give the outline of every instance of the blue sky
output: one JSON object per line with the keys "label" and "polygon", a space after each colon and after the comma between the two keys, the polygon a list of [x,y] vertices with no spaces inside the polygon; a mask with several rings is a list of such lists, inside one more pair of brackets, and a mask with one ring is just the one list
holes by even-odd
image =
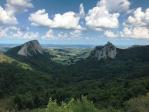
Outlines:
{"label": "blue sky", "polygon": [[149,44],[149,0],[62,0],[60,1],[54,0],[2,0],[0,2],[0,42],[1,44],[5,43],[9,44],[10,43],[22,43],[30,40],[37,39],[42,43],[49,44],[95,44],[93,45],[103,44],[109,41],[113,42],[114,44],[121,45],[145,44]]}

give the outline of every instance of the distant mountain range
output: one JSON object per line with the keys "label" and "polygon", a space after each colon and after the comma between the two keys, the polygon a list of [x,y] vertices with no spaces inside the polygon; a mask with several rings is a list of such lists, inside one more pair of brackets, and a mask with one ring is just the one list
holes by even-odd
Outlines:
{"label": "distant mountain range", "polygon": [[[80,44],[72,45],[58,44],[42,44],[40,45],[44,48],[92,48],[96,46],[94,45],[82,45]],[[15,47],[21,45],[19,44],[0,44],[0,48],[10,48]]]}
{"label": "distant mountain range", "polygon": [[[76,44],[72,45],[58,44],[42,44],[40,45],[44,48],[57,48],[55,49],[62,48],[93,48],[97,45],[89,45],[77,44],[79,45]],[[15,47],[21,45],[19,44],[0,44],[0,49],[5,49],[3,50],[7,49],[6,50],[9,48]],[[132,46],[130,45],[119,45],[116,47],[121,48],[127,48]]]}

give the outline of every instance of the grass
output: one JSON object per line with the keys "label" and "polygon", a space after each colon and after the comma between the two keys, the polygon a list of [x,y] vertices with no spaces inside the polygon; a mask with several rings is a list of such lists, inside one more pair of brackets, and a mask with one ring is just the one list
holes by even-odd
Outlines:
{"label": "grass", "polygon": [[72,48],[66,48],[64,49],[48,49],[49,52],[52,57],[52,60],[58,63],[63,64],[70,64],[80,60],[80,59],[84,59],[88,57],[90,53],[91,49],[87,48],[86,49]]}
{"label": "grass", "polygon": [[19,66],[20,67],[24,69],[28,69],[32,70],[32,67],[29,65],[25,63],[21,62],[18,61],[14,59],[3,54],[0,54],[0,63],[10,63],[8,64],[14,63],[14,64]]}

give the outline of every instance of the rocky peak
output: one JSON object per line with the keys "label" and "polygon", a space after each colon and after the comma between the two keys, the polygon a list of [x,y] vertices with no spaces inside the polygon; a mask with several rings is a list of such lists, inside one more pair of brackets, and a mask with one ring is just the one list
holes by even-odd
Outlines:
{"label": "rocky peak", "polygon": [[113,59],[116,57],[117,53],[117,49],[112,43],[108,42],[107,43],[106,45],[102,47],[98,46],[93,50],[92,55],[93,57],[98,59],[98,60],[110,58]]}
{"label": "rocky peak", "polygon": [[115,47],[112,43],[108,41],[105,45],[106,46],[114,46]]}
{"label": "rocky peak", "polygon": [[26,44],[21,45],[19,50],[18,50],[17,54],[21,56],[32,56],[40,54],[43,54],[44,52],[43,48],[41,46],[37,40],[33,40],[31,41],[24,43]]}

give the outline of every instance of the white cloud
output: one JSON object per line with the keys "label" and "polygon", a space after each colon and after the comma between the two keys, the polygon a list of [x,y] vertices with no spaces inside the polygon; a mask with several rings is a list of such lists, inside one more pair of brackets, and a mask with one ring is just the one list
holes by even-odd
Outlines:
{"label": "white cloud", "polygon": [[0,38],[6,37],[7,33],[6,32],[7,30],[2,27],[0,27]]}
{"label": "white cloud", "polygon": [[49,29],[51,30],[47,30],[49,31],[45,34],[44,38],[46,39],[50,39],[54,38],[54,35],[53,30]]}
{"label": "white cloud", "polygon": [[81,3],[80,6],[80,12],[79,12],[81,17],[84,17],[85,16],[85,12],[83,3]]}
{"label": "white cloud", "polygon": [[9,27],[0,27],[0,31],[1,29],[0,34],[0,38],[4,38],[17,39],[28,39],[26,40],[38,39],[39,37],[39,33],[35,32],[33,32],[19,28],[20,27],[11,26]]}
{"label": "white cloud", "polygon": [[105,6],[99,6],[99,5],[95,7],[94,8],[89,10],[88,14],[85,19],[86,21],[86,25],[92,28],[96,28],[94,29],[99,28],[117,28],[119,25],[119,21],[118,19],[120,14],[118,13],[109,13],[109,12]]}
{"label": "white cloud", "polygon": [[77,38],[81,37],[82,33],[82,31],[80,30],[75,30],[71,32],[69,32],[70,37],[73,38]]}
{"label": "white cloud", "polygon": [[69,36],[68,32],[61,32],[57,34],[57,36],[58,38],[63,40],[64,39],[65,39],[69,38],[68,34]]}
{"label": "white cloud", "polygon": [[39,33],[37,32],[27,32],[23,34],[23,39],[31,40],[35,39],[39,39]]}
{"label": "white cloud", "polygon": [[38,11],[30,15],[29,20],[30,20],[32,25],[43,26],[47,26],[51,28],[57,28],[72,29],[81,29],[81,26],[79,24],[80,19],[79,15],[78,17],[76,13],[71,11],[69,12],[67,12],[63,14],[55,14],[54,18],[52,19],[49,18],[48,15],[44,9],[40,10],[38,10]]}
{"label": "white cloud", "polygon": [[46,34],[42,36],[42,39],[50,39],[48,40],[55,39],[67,40],[70,39],[76,39],[81,38],[82,32],[82,30],[76,30],[64,31],[58,32],[60,33],[56,33],[51,29],[50,29],[45,33]]}
{"label": "white cloud", "polygon": [[100,30],[100,31],[104,29],[108,29],[117,28],[119,27],[119,17],[121,13],[128,12],[131,4],[129,0],[100,0],[97,4],[96,6],[89,10],[89,11],[86,17],[85,16],[86,25],[96,30]]}
{"label": "white cloud", "polygon": [[129,18],[127,19],[125,25],[124,23],[124,28],[122,32],[121,33],[121,37],[133,38],[140,39],[149,39],[149,28],[148,30],[149,22],[149,8],[147,8],[147,9],[143,11],[141,7],[138,8],[131,13],[132,15],[127,17]]}
{"label": "white cloud", "polygon": [[29,8],[33,7],[33,3],[32,5],[31,0],[7,0],[7,4],[8,4],[15,7],[20,7],[26,9],[24,8]]}
{"label": "white cloud", "polygon": [[31,0],[7,0],[7,3],[5,4],[5,8],[4,8],[0,6],[0,23],[3,24],[8,24],[12,25],[13,24],[17,24],[18,22],[16,17],[16,13],[26,10],[28,8],[30,8],[34,6],[31,4]]}
{"label": "white cloud", "polygon": [[16,17],[12,14],[8,12],[4,9],[1,7],[0,8],[0,23],[3,24],[17,24],[18,23]]}
{"label": "white cloud", "polygon": [[39,10],[34,13],[31,14],[29,18],[29,21],[31,21],[31,24],[37,26],[50,26],[52,24],[52,20],[49,19],[48,13],[46,13],[45,9],[41,9],[43,10]]}
{"label": "white cloud", "polygon": [[114,38],[119,36],[118,35],[111,31],[105,31],[104,34],[106,37]]}
{"label": "white cloud", "polygon": [[77,14],[71,11],[69,12],[67,12],[63,14],[56,14],[54,17],[52,27],[57,28],[74,29],[81,29],[81,26],[79,24],[80,17],[76,15]]}
{"label": "white cloud", "polygon": [[125,27],[123,31],[122,33],[121,31],[121,36],[123,37],[130,38],[143,39],[141,38],[148,39],[149,39],[149,29],[145,27],[130,27],[132,28]]}
{"label": "white cloud", "polygon": [[33,3],[32,5],[31,0],[7,0],[6,9],[6,10],[10,12],[15,13],[26,10],[29,8],[32,8],[33,7]]}
{"label": "white cloud", "polygon": [[98,2],[98,6],[105,6],[108,10],[110,12],[124,12],[128,10],[129,10],[130,4],[131,4],[129,0],[101,0]]}
{"label": "white cloud", "polygon": [[77,39],[81,38],[82,32],[81,30],[72,30],[74,31],[65,32],[61,32],[56,35],[56,37],[58,37],[60,39],[64,40],[73,39]]}
{"label": "white cloud", "polygon": [[133,13],[133,15],[128,17],[127,24],[134,26],[145,26],[149,25],[149,8],[148,8],[144,11],[143,12],[141,7],[139,8],[137,8]]}

